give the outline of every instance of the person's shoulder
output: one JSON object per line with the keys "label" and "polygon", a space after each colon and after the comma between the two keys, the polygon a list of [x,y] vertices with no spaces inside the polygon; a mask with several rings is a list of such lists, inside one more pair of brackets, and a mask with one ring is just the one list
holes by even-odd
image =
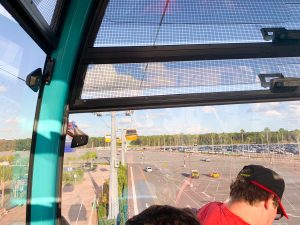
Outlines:
{"label": "person's shoulder", "polygon": [[197,214],[198,219],[201,224],[218,224],[215,222],[219,221],[220,216],[222,215],[221,211],[223,210],[221,209],[223,204],[222,202],[211,202],[207,204],[200,208]]}
{"label": "person's shoulder", "polygon": [[208,203],[199,209],[200,210],[206,208],[217,208],[221,207],[224,203],[220,202],[211,202],[209,203]]}
{"label": "person's shoulder", "polygon": [[198,213],[198,217],[203,215],[206,216],[208,214],[215,213],[220,209],[223,204],[222,202],[210,202],[203,206],[199,209],[197,215]]}
{"label": "person's shoulder", "polygon": [[200,223],[200,224],[205,225],[250,225],[244,221],[240,218],[231,212],[230,212],[225,203],[219,202],[212,202],[207,204],[200,208],[197,214],[197,217]]}

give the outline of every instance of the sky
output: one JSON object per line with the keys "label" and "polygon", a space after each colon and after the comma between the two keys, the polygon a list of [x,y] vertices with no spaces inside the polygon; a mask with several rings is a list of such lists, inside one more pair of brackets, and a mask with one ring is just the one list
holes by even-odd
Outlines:
{"label": "sky", "polygon": [[[258,1],[228,0],[170,0],[159,33],[156,38],[156,34],[161,18],[162,12],[167,1],[165,0],[130,0],[126,1],[114,0],[110,0],[107,10],[94,46],[116,46],[153,45],[154,41],[157,45],[162,44],[168,45],[173,44],[225,43],[244,42],[263,42],[260,28],[267,26],[299,28],[299,4],[286,0]],[[111,28],[116,26],[116,30]]]}
{"label": "sky", "polygon": [[[219,133],[226,132],[239,132],[243,128],[246,132],[255,131],[261,131],[268,126],[272,131],[276,131],[282,128],[290,130],[299,129],[300,121],[300,101],[294,101],[292,102],[278,102],[231,105],[212,106],[190,107],[160,109],[138,110],[134,111],[132,116],[125,116],[125,112],[117,112],[116,123],[117,129],[125,129],[132,128],[136,129],[139,135],[179,134],[181,133],[190,134],[201,134],[213,132]],[[100,117],[88,112],[87,114],[76,114],[70,115],[70,119],[76,122],[78,126],[88,134],[95,137],[110,134],[111,130],[111,118],[110,113],[105,113]]]}
{"label": "sky", "polygon": [[[144,110],[136,110],[131,117],[124,116],[124,112],[117,112],[117,128],[120,129],[132,128],[137,129],[139,135],[174,134],[186,133],[189,134],[200,134],[212,132],[239,132],[242,128],[246,131],[260,131],[267,127],[274,131],[283,128],[290,130],[299,129],[300,121],[300,102],[284,102],[280,103],[251,104],[193,107],[160,109]],[[33,92],[26,86],[24,82],[15,76],[25,79],[27,74],[39,67],[43,68],[45,55],[42,51],[8,14],[0,5],[0,112],[1,116],[0,123],[0,139],[9,139],[30,138],[32,134],[33,121],[38,93]],[[70,116],[70,120],[74,121],[81,129],[91,136],[103,136],[110,133],[110,114],[105,112],[101,118],[92,113],[87,114],[76,114]],[[182,85],[179,81],[180,76],[187,71],[195,77],[199,71],[205,72],[205,70],[197,68],[188,68],[183,62],[179,68],[175,63],[167,65],[155,64],[152,68],[149,64],[149,72],[157,72],[162,71],[166,74],[177,74],[176,85]],[[108,75],[112,75],[121,79],[125,76],[130,77],[133,79],[139,76],[139,67],[136,65],[129,67],[117,65],[114,66],[110,65]],[[287,66],[280,61],[277,68],[284,69],[292,75],[294,71],[298,71],[298,59],[294,59],[292,64]],[[222,67],[214,65],[209,72],[219,73]],[[239,71],[234,70],[229,65],[226,70],[237,75]],[[244,71],[248,71],[241,65]],[[249,77],[253,73],[248,73]],[[155,81],[156,80],[152,80],[152,85]],[[158,76],[155,73],[153,77]],[[222,74],[221,78],[226,75]]]}
{"label": "sky", "polygon": [[42,68],[45,60],[45,55],[26,33],[22,29],[5,10],[0,4],[0,88],[0,139],[15,139],[31,137],[35,108],[38,94],[30,90],[26,85],[24,81],[15,77],[19,77],[25,80],[27,74],[40,67]]}

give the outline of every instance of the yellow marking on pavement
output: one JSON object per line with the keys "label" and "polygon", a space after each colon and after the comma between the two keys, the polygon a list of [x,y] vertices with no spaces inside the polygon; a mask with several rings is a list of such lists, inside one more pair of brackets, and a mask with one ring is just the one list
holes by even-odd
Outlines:
{"label": "yellow marking on pavement", "polygon": [[144,173],[141,167],[139,167],[141,173],[145,181],[145,183],[152,197],[153,195],[155,198],[153,198],[154,203],[157,204],[155,199],[156,199],[156,195],[154,194],[153,193],[149,185],[148,186],[148,181],[145,175],[144,174]]}

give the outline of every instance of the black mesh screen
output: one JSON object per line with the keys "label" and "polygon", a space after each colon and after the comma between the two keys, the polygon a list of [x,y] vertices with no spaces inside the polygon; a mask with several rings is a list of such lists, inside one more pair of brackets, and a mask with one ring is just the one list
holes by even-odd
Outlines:
{"label": "black mesh screen", "polygon": [[108,64],[101,64],[89,65],[87,71],[81,97],[82,99],[105,98],[129,97],[146,96],[165,95],[199,93],[226,92],[239,91],[260,90],[264,89],[261,84],[257,74],[281,73],[286,77],[300,77],[300,58],[280,58],[270,59],[252,59],[230,60],[200,61],[171,62],[157,63]]}
{"label": "black mesh screen", "polygon": [[33,0],[33,2],[41,13],[44,18],[48,24],[49,25],[51,25],[51,23],[55,8],[57,1],[58,0]]}
{"label": "black mesh screen", "polygon": [[137,46],[195,44],[218,43],[234,43],[257,42],[263,41],[260,29],[266,27],[284,27],[288,29],[300,29],[300,1],[284,0],[267,0],[263,1],[257,0],[252,1],[236,0],[207,0],[203,1],[195,0],[110,0],[103,20],[94,45],[95,47],[110,46]]}

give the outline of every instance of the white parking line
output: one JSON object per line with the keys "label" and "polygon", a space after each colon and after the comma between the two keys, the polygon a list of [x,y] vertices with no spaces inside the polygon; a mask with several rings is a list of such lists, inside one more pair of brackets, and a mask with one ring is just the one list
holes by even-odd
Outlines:
{"label": "white parking line", "polygon": [[211,198],[211,196],[204,192],[200,192],[208,198]]}
{"label": "white parking line", "polygon": [[[176,206],[177,204],[177,200],[179,200],[180,196],[182,193],[183,194],[187,195],[185,196],[188,197],[191,201],[195,203],[195,205],[199,206],[199,203],[197,202],[186,193],[184,189],[185,189],[184,185],[181,187],[180,187],[175,183],[174,182],[174,186],[178,189],[179,193],[181,192],[181,194],[180,193],[179,196],[177,196],[175,201],[174,202]],[[190,181],[184,180],[184,183],[188,184],[189,182]]]}
{"label": "white parking line", "polygon": [[205,192],[206,192],[210,184],[210,181],[209,181],[204,191]]}
{"label": "white parking line", "polygon": [[78,213],[76,220],[76,221],[75,225],[77,225],[79,217],[80,212],[83,204],[83,199],[82,199],[80,207]]}
{"label": "white parking line", "polygon": [[220,185],[220,182],[219,182],[216,189],[216,193],[217,193]]}
{"label": "white parking line", "polygon": [[130,167],[132,186],[132,197],[133,201],[134,215],[137,215],[138,213],[137,200],[135,187],[133,173],[132,167]]}
{"label": "white parking line", "polygon": [[295,209],[295,208],[293,204],[289,201],[288,200],[284,195],[284,200],[291,206],[294,211]]}
{"label": "white parking line", "polygon": [[292,215],[294,214],[287,213],[287,214],[289,217],[300,218],[300,216]]}
{"label": "white parking line", "polygon": [[96,199],[95,197],[93,201],[92,209],[89,221],[89,225],[91,225],[91,222],[93,214],[94,206]]}

